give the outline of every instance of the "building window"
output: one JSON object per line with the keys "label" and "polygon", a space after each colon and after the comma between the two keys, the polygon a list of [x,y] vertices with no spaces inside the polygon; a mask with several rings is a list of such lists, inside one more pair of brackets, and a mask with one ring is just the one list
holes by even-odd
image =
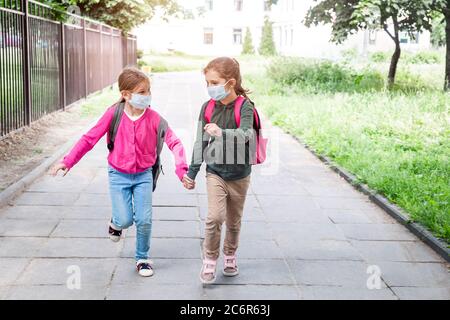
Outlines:
{"label": "building window", "polygon": [[212,45],[213,43],[213,29],[211,28],[204,28],[204,44],[208,45]]}
{"label": "building window", "polygon": [[369,44],[371,45],[375,45],[376,43],[377,35],[377,31],[375,30],[370,30],[369,33]]}
{"label": "building window", "polygon": [[291,28],[290,37],[290,45],[293,46],[294,44],[294,30],[295,29]]}
{"label": "building window", "polygon": [[238,28],[240,29],[233,29],[233,44],[238,45],[242,45],[242,29]]}
{"label": "building window", "polygon": [[211,11],[213,10],[213,0],[206,0],[206,10]]}
{"label": "building window", "polygon": [[401,32],[399,38],[400,36],[400,43],[405,44],[409,43],[409,37],[407,33],[408,32]]}
{"label": "building window", "polygon": [[267,11],[271,11],[272,7],[272,0],[265,0],[264,3],[264,11],[269,12]]}
{"label": "building window", "polygon": [[234,2],[236,12],[237,11],[242,11],[243,7],[243,0],[235,0]]}

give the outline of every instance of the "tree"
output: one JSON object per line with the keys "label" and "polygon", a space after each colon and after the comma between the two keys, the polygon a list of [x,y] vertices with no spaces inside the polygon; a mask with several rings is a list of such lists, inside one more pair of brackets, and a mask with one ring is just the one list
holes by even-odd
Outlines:
{"label": "tree", "polygon": [[81,14],[115,27],[127,32],[139,25],[145,22],[153,17],[156,9],[159,8],[163,9],[165,15],[169,15],[177,13],[180,9],[175,0],[66,0],[68,5],[74,5],[80,8]]}
{"label": "tree", "polygon": [[37,0],[40,2],[49,5],[55,9],[53,11],[54,19],[64,21],[68,18],[65,12],[69,12],[86,16],[122,30],[126,33],[135,27],[145,22],[153,17],[157,7],[163,10],[164,17],[180,13],[186,15],[190,14],[178,5],[176,0],[61,0]]}
{"label": "tree", "polygon": [[249,28],[247,28],[244,40],[242,54],[247,55],[245,54],[250,54],[250,55],[255,53],[255,50],[253,44],[252,36],[251,32]]}
{"label": "tree", "polygon": [[446,55],[445,78],[444,83],[444,90],[450,91],[450,0],[434,0],[432,6],[433,9],[440,13],[444,15],[445,25],[445,33]]}
{"label": "tree", "polygon": [[446,0],[448,1],[441,1],[442,7],[442,13],[444,14],[446,23],[446,58],[445,77],[444,90],[449,91],[450,89],[450,0]]}
{"label": "tree", "polygon": [[395,44],[395,49],[391,59],[388,77],[388,85],[391,89],[394,83],[397,70],[397,66],[401,55],[400,36],[400,32],[407,32],[412,38],[418,32],[425,30],[431,30],[432,24],[432,10],[433,0],[321,0],[314,0],[320,2],[309,10],[305,19],[305,24],[308,26],[322,24],[332,24],[332,36],[331,41],[337,43],[341,43],[347,39],[350,35],[365,29],[380,29],[385,31]]}
{"label": "tree", "polygon": [[268,17],[265,17],[264,25],[263,27],[261,41],[259,49],[259,53],[264,56],[271,56],[276,54],[276,50],[275,45],[273,38],[273,32],[272,23],[270,22]]}

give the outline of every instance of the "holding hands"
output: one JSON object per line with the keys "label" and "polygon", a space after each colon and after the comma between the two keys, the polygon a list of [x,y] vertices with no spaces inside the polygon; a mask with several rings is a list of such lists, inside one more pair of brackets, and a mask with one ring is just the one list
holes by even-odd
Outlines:
{"label": "holding hands", "polygon": [[222,136],[222,129],[214,123],[208,123],[204,128],[205,131],[211,136],[218,137]]}
{"label": "holding hands", "polygon": [[195,187],[195,180],[193,180],[190,178],[185,174],[182,181],[184,187],[189,190],[193,190]]}

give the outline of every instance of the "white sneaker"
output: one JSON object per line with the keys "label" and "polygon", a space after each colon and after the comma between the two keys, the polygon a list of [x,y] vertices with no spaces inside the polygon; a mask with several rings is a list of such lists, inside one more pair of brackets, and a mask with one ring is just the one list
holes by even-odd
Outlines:
{"label": "white sneaker", "polygon": [[138,260],[136,263],[136,267],[138,272],[140,276],[145,277],[149,277],[153,275],[154,273],[151,265],[152,261],[150,260]]}

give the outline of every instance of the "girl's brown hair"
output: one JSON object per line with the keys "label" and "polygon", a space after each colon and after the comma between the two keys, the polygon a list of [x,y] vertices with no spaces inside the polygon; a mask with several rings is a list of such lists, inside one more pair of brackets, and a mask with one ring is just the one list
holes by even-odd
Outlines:
{"label": "girl's brown hair", "polygon": [[219,57],[209,62],[207,66],[203,70],[204,74],[210,70],[216,71],[220,76],[226,80],[235,79],[236,81],[235,91],[237,95],[241,95],[248,99],[248,95],[250,91],[242,87],[242,80],[239,63],[236,59],[228,57]]}
{"label": "girl's brown hair", "polygon": [[[123,70],[119,76],[118,81],[119,91],[132,91],[142,83],[144,82],[150,89],[150,80],[146,74],[138,69],[133,67],[128,67]],[[123,99],[120,100],[123,102]]]}

